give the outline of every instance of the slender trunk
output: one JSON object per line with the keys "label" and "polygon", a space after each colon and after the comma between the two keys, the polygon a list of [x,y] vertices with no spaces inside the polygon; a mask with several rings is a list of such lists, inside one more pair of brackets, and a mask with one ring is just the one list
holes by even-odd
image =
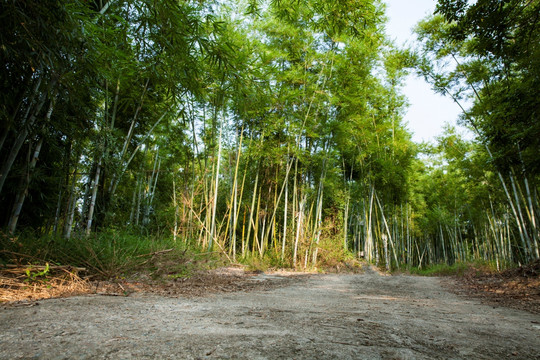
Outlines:
{"label": "slender trunk", "polygon": [[86,223],[89,205],[91,186],[91,181],[89,178],[86,180],[83,198],[83,203],[81,211],[81,217],[77,225],[77,226],[81,231],[82,232],[84,230]]}
{"label": "slender trunk", "polygon": [[293,267],[296,268],[297,260],[298,246],[302,231],[303,215],[306,198],[305,194],[301,200],[300,199],[299,205],[296,236],[295,239],[293,255]]}
{"label": "slender trunk", "polygon": [[159,157],[159,148],[156,148],[156,155],[154,160],[154,164],[153,168],[152,173],[148,182],[148,191],[146,195],[143,219],[143,225],[148,225],[150,221],[150,213],[153,203],[154,195],[157,184],[160,166],[161,161]]}
{"label": "slender trunk", "polygon": [[520,233],[522,236],[524,241],[525,261],[530,260],[530,256],[532,252],[532,248],[529,235],[528,234],[524,220],[520,203],[516,186],[515,180],[512,174],[510,174],[510,179],[515,198],[518,217],[516,219],[520,225]]}
{"label": "slender trunk", "polygon": [[174,176],[173,177],[173,182],[172,180],[173,190],[173,197],[174,217],[173,240],[175,244],[177,240],[178,226],[178,207],[176,193],[176,188]]}
{"label": "slender trunk", "polygon": [[169,112],[171,110],[166,110],[154,124],[152,127],[145,135],[131,154],[130,158],[126,162],[123,166],[119,174],[114,177],[115,180],[110,192],[109,193],[109,197],[112,199],[121,180],[123,175],[126,171],[131,162],[141,147],[146,141],[150,136],[155,128],[161,121]]}
{"label": "slender trunk", "polygon": [[8,129],[7,125],[3,132],[1,137],[0,138],[0,152],[2,151],[4,143],[8,136],[9,132],[9,127]]}
{"label": "slender trunk", "polygon": [[[247,167],[246,169],[243,176],[238,203],[238,208],[236,216],[237,220],[239,218],[242,205],[241,207],[244,191],[244,187],[247,174]],[[246,213],[244,207],[244,212],[242,224],[242,233],[241,237],[242,255],[243,257],[245,253],[245,237],[244,239],[245,231],[245,219]]]}
{"label": "slender trunk", "polygon": [[281,260],[284,260],[286,246],[287,234],[287,225],[288,213],[287,215],[288,207],[288,177],[286,177],[284,181],[285,181],[284,210],[283,231],[282,247],[281,252]]}
{"label": "slender trunk", "polygon": [[256,244],[260,252],[260,248],[261,244],[260,244],[258,236],[259,222],[261,198],[261,192],[259,189],[257,203],[257,207],[255,213],[255,221],[253,225],[254,229],[253,231],[254,235],[253,245],[252,249],[252,253],[255,253],[255,246]]}
{"label": "slender trunk", "polygon": [[[111,120],[110,127],[111,131],[114,129],[117,112],[118,103],[120,87],[120,78],[118,78],[116,87],[115,91],[115,95],[113,103],[113,108],[111,116]],[[112,178],[111,178],[108,190],[108,193],[111,193],[113,187],[116,174],[113,174]],[[119,158],[119,161],[122,161],[124,154],[124,148]],[[130,126],[130,131],[132,130]],[[109,198],[112,200],[111,196]]]}
{"label": "slender trunk", "polygon": [[140,222],[141,206],[142,206],[143,196],[143,184],[144,178],[143,180],[142,175],[139,175],[138,186],[137,203],[135,215],[135,224],[138,226]]}
{"label": "slender trunk", "polygon": [[60,217],[62,205],[63,193],[64,184],[61,184],[59,187],[57,202],[54,220],[53,229],[53,234],[56,236],[58,232],[58,226],[60,221]]}
{"label": "slender trunk", "polygon": [[[66,175],[65,180],[60,183],[58,191],[57,203],[54,222],[53,230],[53,234],[56,236],[58,233],[60,225],[62,211],[64,208],[67,215],[69,209],[70,199],[67,200],[67,202],[64,201],[65,193],[70,181],[70,168],[71,154],[73,150],[73,143],[70,143],[68,149],[67,147],[64,153],[64,172]],[[64,217],[64,225],[66,219]]]}
{"label": "slender trunk", "polygon": [[366,228],[366,240],[364,249],[365,255],[368,261],[372,261],[373,257],[373,246],[372,223],[373,202],[374,198],[374,187],[372,184],[371,188],[371,192],[369,202],[368,222]]}
{"label": "slender trunk", "polygon": [[[389,242],[393,251],[394,257],[395,262],[397,267],[400,265],[398,260],[394,243],[388,224],[385,217],[383,208],[381,203],[377,195],[375,193],[375,197],[378,205],[381,212],[381,216],[387,233],[388,239]],[[387,258],[389,262],[389,254],[387,254]],[[387,267],[391,266],[388,263]]]}
{"label": "slender trunk", "polygon": [[17,194],[15,203],[12,210],[12,214],[9,221],[8,226],[8,230],[10,234],[14,234],[18,220],[26,197],[32,174],[35,168],[38,158],[43,142],[44,138],[42,136],[36,145],[32,158],[29,162],[27,170],[19,193]]}
{"label": "slender trunk", "polygon": [[[14,162],[18,155],[29,133],[29,130],[35,122],[41,110],[47,99],[47,94],[42,94],[39,102],[36,106],[29,118],[22,126],[22,128],[19,132],[12,146],[8,156],[2,165],[0,169],[0,193],[1,193],[7,177],[10,172]],[[51,100],[50,108],[47,114],[52,113],[53,107],[53,103]]]}
{"label": "slender trunk", "polygon": [[249,243],[251,232],[253,221],[253,214],[255,210],[255,204],[257,197],[258,182],[259,176],[258,165],[257,167],[257,171],[253,190],[252,199],[248,223],[248,233],[247,231],[246,241],[249,247]]}
{"label": "slender trunk", "polygon": [[[528,180],[526,174],[525,167],[523,163],[521,151],[518,145],[519,154],[522,165],[523,175],[523,179],[525,187],[526,196],[526,200],[524,199],[524,204],[529,220],[531,227],[532,237],[531,241],[532,245],[532,251],[536,259],[540,258],[540,252],[538,244],[539,240],[539,236],[536,223],[536,218],[535,209],[533,205],[531,193]],[[521,189],[518,185],[520,192],[524,198],[522,193]]]}
{"label": "slender trunk", "polygon": [[346,251],[348,248],[348,234],[349,228],[348,230],[349,220],[349,215],[350,195],[350,190],[347,191],[344,213],[343,226],[344,237],[343,235],[343,249]]}
{"label": "slender trunk", "polygon": [[100,159],[97,165],[95,176],[92,183],[91,188],[92,193],[89,206],[88,213],[88,217],[86,227],[86,236],[90,236],[93,219],[96,201],[99,182],[101,169],[102,160]]}
{"label": "slender trunk", "polygon": [[[282,196],[285,188],[286,186],[286,181],[285,181],[282,186],[279,195],[276,199],[277,191],[277,187],[276,189],[274,203],[274,209],[272,213],[272,216],[270,220],[270,223],[274,223],[276,218],[278,207],[278,205],[281,201]],[[289,174],[292,167],[292,161],[291,163],[287,165],[287,171],[286,169],[285,179],[288,179]],[[270,230],[273,228],[269,227],[266,237],[270,236]],[[276,179],[276,185],[277,183],[277,177]]]}
{"label": "slender trunk", "polygon": [[128,223],[130,226],[133,225],[134,220],[137,207],[137,201],[140,183],[139,177],[136,177],[136,182],[135,187],[133,191],[132,202],[130,214],[129,223]]}
{"label": "slender trunk", "polygon": [[322,210],[323,204],[324,182],[326,170],[326,158],[323,162],[323,167],[320,178],[317,197],[316,202],[317,202],[316,209],[314,229],[315,237],[315,249],[313,253],[313,257],[312,261],[314,266],[316,266],[318,253],[318,246],[322,229]]}
{"label": "slender trunk", "polygon": [[[39,91],[43,78],[39,77],[35,83],[31,95],[28,100],[28,105],[25,113],[20,122],[24,128],[29,115],[32,110],[33,105],[35,101],[35,99],[38,95]],[[2,152],[3,147],[8,136],[10,132],[8,122],[3,126],[5,126],[4,131],[0,140],[0,152]],[[21,99],[18,104],[17,108],[11,116],[12,123],[14,122],[21,107],[24,101]],[[39,73],[43,69],[40,65]],[[22,97],[24,98],[27,96],[23,93]]]}
{"label": "slender trunk", "polygon": [[442,246],[443,258],[445,263],[448,264],[447,254],[446,252],[446,248],[445,244],[443,230],[442,231],[442,226],[439,222],[440,236],[440,238]]}
{"label": "slender trunk", "polygon": [[218,141],[218,149],[217,160],[215,181],[214,188],[214,196],[212,205],[212,209],[211,228],[209,241],[208,246],[208,250],[211,251],[212,249],[214,237],[216,236],[215,232],[216,228],[216,214],[219,184],[220,167],[221,161],[222,139],[222,130],[223,126],[221,126],[220,129]]}
{"label": "slender trunk", "polygon": [[79,155],[77,155],[76,163],[74,173],[73,173],[71,186],[68,201],[68,206],[66,220],[64,226],[63,237],[66,239],[70,239],[76,206],[77,196],[75,196],[75,185],[77,181],[77,175],[79,159]]}
{"label": "slender trunk", "polygon": [[[39,140],[35,147],[33,156],[29,162],[24,182],[23,187],[17,197],[8,226],[8,230],[11,234],[14,233],[28,190],[32,174],[34,170],[38,160],[40,151],[45,137],[41,136]],[[54,101],[50,100],[50,104],[45,117],[45,121],[49,121],[52,115],[54,108]]]}
{"label": "slender trunk", "polygon": [[[126,136],[120,155],[120,160],[122,160],[126,153],[130,142],[133,135],[135,125],[137,121],[139,113],[142,107],[144,102],[144,98],[148,87],[149,79],[147,79],[141,97],[139,105],[136,110],[131,122],[130,127]],[[116,104],[118,97],[119,83],[118,81],[117,87],[117,91],[115,97],[115,107],[116,109]],[[112,114],[115,115],[116,111]],[[113,122],[114,125],[114,119]]]}

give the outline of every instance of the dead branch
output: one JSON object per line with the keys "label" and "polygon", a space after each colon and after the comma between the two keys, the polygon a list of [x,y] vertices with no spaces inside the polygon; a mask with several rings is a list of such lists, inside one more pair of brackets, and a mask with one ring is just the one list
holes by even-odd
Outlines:
{"label": "dead branch", "polygon": [[150,256],[158,255],[170,252],[174,250],[173,248],[169,249],[154,252],[146,254],[144,254],[136,256],[137,258],[141,257]]}

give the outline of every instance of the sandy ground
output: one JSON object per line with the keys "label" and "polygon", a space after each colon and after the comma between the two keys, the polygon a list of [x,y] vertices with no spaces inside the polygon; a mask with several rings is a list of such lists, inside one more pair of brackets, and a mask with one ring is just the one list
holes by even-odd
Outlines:
{"label": "sandy ground", "polygon": [[384,276],[370,269],[366,274],[290,276],[286,274],[262,274],[249,278],[252,282],[279,285],[256,287],[250,290],[193,297],[169,297],[140,293],[123,296],[92,295],[41,301],[0,308],[0,359],[540,359],[540,315],[508,308],[485,305],[476,300],[449,292],[439,278],[404,276]]}

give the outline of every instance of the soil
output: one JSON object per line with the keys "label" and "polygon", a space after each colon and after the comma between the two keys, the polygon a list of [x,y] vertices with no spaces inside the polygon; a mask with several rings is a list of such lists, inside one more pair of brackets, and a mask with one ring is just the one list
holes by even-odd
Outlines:
{"label": "soil", "polygon": [[480,299],[449,291],[449,283],[454,289],[459,284],[449,278],[408,276],[387,276],[367,267],[364,274],[336,274],[246,273],[241,269],[222,269],[217,272],[195,274],[188,280],[172,281],[170,286],[152,286],[146,283],[124,282],[97,285],[94,294],[37,301],[13,303],[0,309],[0,359],[299,359],[540,359],[540,316],[531,312],[483,303]]}
{"label": "soil", "polygon": [[527,311],[536,314],[540,314],[540,259],[530,264],[507,270],[500,273],[472,267],[462,276],[455,277],[450,286],[456,293],[474,297],[481,300],[484,303],[496,306],[503,306]]}

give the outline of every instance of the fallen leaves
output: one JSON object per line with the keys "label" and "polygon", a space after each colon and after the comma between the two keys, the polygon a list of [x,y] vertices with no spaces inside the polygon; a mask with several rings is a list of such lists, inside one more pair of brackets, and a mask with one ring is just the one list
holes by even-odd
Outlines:
{"label": "fallen leaves", "polygon": [[530,264],[513,269],[507,270],[501,273],[483,272],[473,269],[462,276],[454,278],[456,285],[455,290],[459,293],[473,296],[479,298],[488,303],[514,308],[531,312],[531,313],[540,314],[540,259]]}

